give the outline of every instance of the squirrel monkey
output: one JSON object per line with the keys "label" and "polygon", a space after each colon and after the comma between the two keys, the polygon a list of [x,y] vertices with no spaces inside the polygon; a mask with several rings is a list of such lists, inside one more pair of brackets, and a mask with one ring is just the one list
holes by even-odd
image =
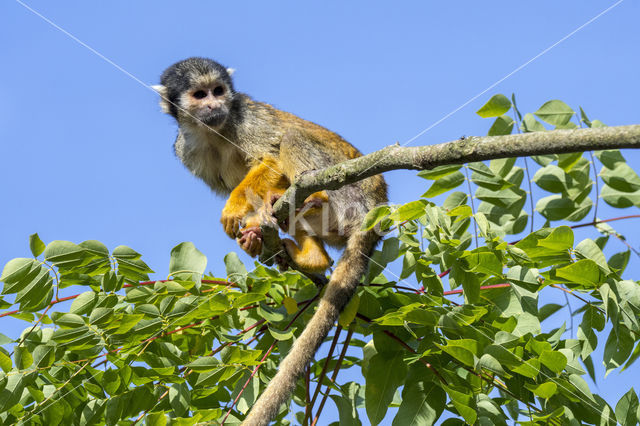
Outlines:
{"label": "squirrel monkey", "polygon": [[[216,193],[229,196],[220,218],[227,235],[238,240],[242,248],[252,255],[258,254],[262,246],[259,225],[271,206],[272,199],[282,194],[299,173],[328,166],[362,155],[359,151],[338,135],[316,124],[252,99],[246,95],[235,91],[231,77],[232,71],[210,59],[193,57],[176,63],[165,70],[161,77],[161,85],[153,87],[162,96],[160,103],[164,111],[176,119],[180,130],[174,145],[176,155],[193,174],[200,178]],[[291,396],[297,381],[356,290],[360,277],[365,273],[369,256],[380,238],[374,231],[360,231],[361,225],[367,212],[377,205],[388,202],[386,184],[382,176],[374,176],[335,190],[320,191],[310,196],[302,214],[289,228],[296,241],[285,240],[284,244],[293,261],[306,271],[324,271],[331,263],[322,243],[344,249],[315,313],[281,364],[277,373],[248,414],[243,424],[251,426],[265,426],[276,417],[281,407]]]}

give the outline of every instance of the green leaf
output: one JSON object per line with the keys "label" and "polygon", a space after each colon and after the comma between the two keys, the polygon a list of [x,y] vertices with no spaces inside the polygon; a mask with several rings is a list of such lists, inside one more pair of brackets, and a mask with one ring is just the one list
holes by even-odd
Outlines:
{"label": "green leaf", "polygon": [[[164,411],[155,412],[149,413],[145,416],[145,426],[165,426],[167,423],[167,418]],[[175,424],[182,425],[187,425],[191,423],[182,422],[183,418],[175,418]],[[194,423],[197,419],[193,419]]]}
{"label": "green leaf", "polygon": [[122,380],[117,370],[110,368],[103,373],[102,379],[102,386],[107,393],[112,396],[116,395],[119,388],[122,382]]}
{"label": "green leaf", "polygon": [[530,291],[536,291],[540,288],[541,284],[538,280],[538,275],[537,270],[531,269],[517,265],[509,269],[507,273],[507,279],[511,282],[524,288]]}
{"label": "green leaf", "polygon": [[122,245],[115,247],[112,253],[115,258],[119,260],[130,259],[138,259],[142,256],[137,252],[129,247]]}
{"label": "green leaf", "polygon": [[0,367],[4,372],[8,372],[11,371],[13,364],[11,358],[7,352],[1,347],[0,348]]}
{"label": "green leaf", "polygon": [[443,387],[451,399],[451,401],[459,413],[469,425],[475,424],[477,417],[476,405],[470,389],[463,388],[459,386],[454,388],[452,385],[447,386],[445,384]]}
{"label": "green leaf", "polygon": [[169,389],[169,394],[168,394],[170,406],[172,407],[174,413],[179,417],[187,414],[191,400],[191,395],[186,383],[174,383]]}
{"label": "green leaf", "polygon": [[585,112],[581,106],[579,107],[580,111],[581,121],[585,123],[588,127],[591,127],[592,123],[591,122],[588,118]]}
{"label": "green leaf", "polygon": [[531,132],[544,131],[546,130],[542,124],[538,121],[535,118],[532,113],[526,113],[522,120],[522,131],[526,133]]}
{"label": "green leaf", "polygon": [[338,322],[344,329],[348,328],[355,318],[358,311],[359,306],[360,302],[360,298],[358,294],[355,294],[340,314]]}
{"label": "green leaf", "polygon": [[569,199],[561,195],[553,195],[539,199],[536,205],[536,210],[546,218],[551,221],[558,221],[566,218],[575,211],[575,203]]}
{"label": "green leaf", "polygon": [[255,360],[263,353],[259,350],[247,350],[241,349],[237,347],[226,347],[221,353],[221,360],[226,364],[257,365],[259,362]]}
{"label": "green leaf", "polygon": [[69,314],[62,314],[58,312],[54,312],[51,317],[54,323],[59,326],[63,328],[71,328],[82,327],[86,325],[83,319],[80,315],[68,313]]}
{"label": "green leaf", "polygon": [[276,323],[282,321],[286,318],[286,309],[275,309],[270,307],[263,303],[257,309],[258,314],[265,319],[270,323]]}
{"label": "green leaf", "polygon": [[246,283],[247,271],[243,264],[240,260],[238,256],[235,252],[230,252],[229,254],[225,255],[224,259],[226,270],[228,280],[238,285],[243,291],[247,291]]}
{"label": "green leaf", "polygon": [[294,335],[295,329],[295,327],[285,331],[277,330],[271,327],[269,327],[269,331],[272,337],[277,340],[280,341],[286,341],[292,339]]}
{"label": "green leaf", "polygon": [[[336,405],[339,415],[339,426],[361,426],[361,422],[358,418],[358,413],[355,406],[355,401],[352,401],[351,399],[344,396],[334,394],[329,395]],[[353,382],[349,382],[353,387],[360,386]],[[355,400],[355,394],[354,397]]]}
{"label": "green leaf", "polygon": [[597,334],[592,330],[603,331],[605,324],[605,320],[604,315],[597,310],[592,304],[586,305],[582,320],[577,332],[577,339],[582,342],[582,346],[581,355],[584,360],[597,348]]}
{"label": "green leaf", "polygon": [[432,198],[438,195],[442,194],[459,186],[465,181],[465,176],[460,172],[458,171],[453,173],[439,179],[434,182],[428,190],[420,197],[425,198]]}
{"label": "green leaf", "polygon": [[488,132],[488,136],[494,136],[507,135],[511,134],[514,126],[514,122],[512,118],[506,115],[501,116],[497,117]]}
{"label": "green leaf", "polygon": [[116,291],[120,289],[124,283],[124,277],[118,275],[113,271],[107,271],[103,276],[101,280],[101,286],[105,292],[112,292]]}
{"label": "green leaf", "polygon": [[622,274],[626,268],[630,259],[631,250],[625,250],[627,251],[616,253],[610,257],[607,263],[609,267],[619,271],[620,274]]}
{"label": "green leaf", "polygon": [[552,397],[556,393],[557,389],[557,385],[552,382],[546,382],[541,384],[537,385],[525,383],[525,387],[533,392],[537,396],[544,399],[548,399]]}
{"label": "green leaf", "polygon": [[446,404],[446,392],[434,382],[414,381],[404,386],[402,394],[402,402],[396,415],[393,420],[392,426],[412,426],[433,425],[441,416]]}
{"label": "green leaf", "polygon": [[587,259],[591,259],[599,266],[603,273],[608,274],[611,272],[605,256],[603,252],[593,240],[589,239],[585,239],[578,244],[574,249],[579,258]]}
{"label": "green leaf", "polygon": [[619,162],[615,164],[614,168],[608,168],[606,167],[601,171],[600,176],[608,186],[618,191],[627,192],[631,193],[640,190],[640,178],[632,168],[625,162]]}
{"label": "green leaf", "polygon": [[15,303],[20,303],[20,309],[23,311],[37,310],[42,309],[43,305],[48,304],[52,298],[53,292],[52,294],[53,279],[50,275],[47,269],[43,267],[36,268],[40,272],[27,286],[17,293],[15,300]]}
{"label": "green leaf", "polygon": [[31,353],[26,346],[16,346],[14,349],[14,361],[16,366],[19,370],[23,370],[29,368],[33,363],[33,357]]}
{"label": "green leaf", "polygon": [[605,377],[613,370],[623,365],[633,350],[634,339],[629,330],[624,325],[619,325],[617,329],[612,329],[605,344],[603,359],[606,369]]}
{"label": "green leaf", "polygon": [[541,363],[552,371],[556,373],[561,373],[564,369],[567,364],[567,359],[565,355],[560,352],[556,351],[543,351],[539,358]]}
{"label": "green leaf", "polygon": [[575,113],[567,104],[559,100],[552,100],[543,104],[534,114],[544,121],[555,126],[562,126],[567,124]]}
{"label": "green leaf", "polygon": [[33,360],[35,367],[40,368],[46,368],[51,366],[55,360],[55,350],[56,348],[54,344],[38,345],[33,352]]}
{"label": "green leaf", "polygon": [[602,278],[600,270],[597,264],[592,259],[584,259],[555,270],[555,276],[568,282],[578,284],[588,288],[597,288],[602,281]]}
{"label": "green leaf", "polygon": [[183,242],[174,247],[171,251],[171,255],[169,267],[169,274],[178,279],[199,281],[204,273],[207,263],[207,257],[197,249],[192,242]]}
{"label": "green leaf", "polygon": [[34,257],[38,257],[45,250],[46,246],[42,241],[38,235],[39,234],[35,233],[29,236],[29,243],[30,249]]}
{"label": "green leaf", "polygon": [[395,352],[395,355],[389,359],[380,354],[376,354],[369,360],[369,364],[366,375],[365,402],[366,411],[371,424],[375,426],[382,421],[397,389],[404,381],[407,370],[407,366],[403,359],[403,352]]}
{"label": "green leaf", "polygon": [[479,369],[484,369],[499,375],[503,377],[509,378],[512,376],[505,372],[501,364],[496,358],[489,354],[485,352],[480,358],[477,363],[476,367]]}
{"label": "green leaf", "polygon": [[638,424],[638,415],[640,408],[638,397],[633,388],[632,388],[617,402],[615,409],[615,414],[618,421],[622,426],[634,426]]}
{"label": "green leaf", "polygon": [[454,264],[449,275],[450,283],[453,288],[462,285],[464,291],[465,301],[468,303],[475,303],[479,300],[480,292],[480,279],[476,273],[465,271],[460,264]]}
{"label": "green leaf", "polygon": [[201,357],[192,362],[186,365],[187,367],[193,370],[198,373],[202,373],[204,372],[211,371],[219,367],[220,367],[220,361],[213,356],[208,356],[204,357]]}
{"label": "green leaf", "polygon": [[96,240],[88,240],[80,243],[79,246],[83,248],[88,252],[93,255],[100,258],[109,259],[109,251],[107,247],[101,242]]}
{"label": "green leaf", "polygon": [[533,178],[534,181],[538,186],[546,191],[554,193],[562,193],[567,191],[573,184],[573,180],[564,170],[557,166],[550,164],[538,170],[535,174]]}
{"label": "green leaf", "polygon": [[502,275],[503,264],[496,254],[492,252],[481,251],[480,249],[471,252],[463,257],[468,263],[470,271],[482,273],[497,276]]}
{"label": "green leaf", "polygon": [[481,107],[476,113],[483,118],[497,117],[501,115],[506,113],[511,107],[511,103],[509,99],[505,96],[501,94],[496,94],[489,99],[486,104]]}
{"label": "green leaf", "polygon": [[[1,281],[8,285],[4,287],[2,294],[7,294],[16,292],[22,289],[30,282],[33,277],[29,278],[29,274],[35,276],[38,272],[34,271],[39,266],[39,262],[33,259],[25,258],[16,258],[11,260],[6,264],[0,277],[0,281]],[[19,284],[14,286],[8,286],[12,284]]]}
{"label": "green leaf", "polygon": [[459,170],[463,166],[459,165],[444,165],[442,166],[434,167],[433,169],[423,170],[418,173],[418,176],[430,180],[437,180],[444,177],[449,175]]}
{"label": "green leaf", "polygon": [[626,162],[625,158],[621,154],[620,150],[615,149],[611,150],[596,151],[595,155],[606,168],[613,169],[615,168],[617,164],[621,162],[624,163]]}
{"label": "green leaf", "polygon": [[46,261],[50,262],[59,267],[65,267],[65,268],[77,266],[81,264],[85,257],[85,249],[71,242],[57,240],[48,244],[44,252],[44,256]]}
{"label": "green leaf", "polygon": [[373,229],[379,222],[390,214],[390,209],[388,205],[383,205],[375,208],[369,211],[365,217],[361,230],[366,230]]}
{"label": "green leaf", "polygon": [[640,207],[640,191],[632,192],[624,192],[616,190],[608,186],[604,186],[601,190],[600,196],[605,202],[613,207],[618,208],[626,208],[634,206]]}
{"label": "green leaf", "polygon": [[524,360],[520,361],[519,366],[517,363],[515,367],[510,367],[510,370],[516,373],[524,376],[530,378],[536,378],[540,371],[540,362],[537,358],[532,358],[528,360]]}
{"label": "green leaf", "polygon": [[391,214],[389,218],[394,221],[406,221],[415,219],[424,215],[425,213],[425,208],[428,203],[426,200],[416,200],[400,206]]}
{"label": "green leaf", "polygon": [[19,402],[25,386],[24,376],[21,374],[13,374],[8,376],[7,377],[7,381],[5,387],[0,392],[0,412],[5,412]]}
{"label": "green leaf", "polygon": [[79,295],[72,303],[69,312],[80,315],[86,314],[90,312],[97,302],[97,294],[93,291],[88,291]]}
{"label": "green leaf", "polygon": [[474,353],[477,353],[477,341],[469,339],[459,339],[457,340],[449,340],[446,346],[438,344],[435,344],[455,359],[468,366],[474,366],[475,362]]}

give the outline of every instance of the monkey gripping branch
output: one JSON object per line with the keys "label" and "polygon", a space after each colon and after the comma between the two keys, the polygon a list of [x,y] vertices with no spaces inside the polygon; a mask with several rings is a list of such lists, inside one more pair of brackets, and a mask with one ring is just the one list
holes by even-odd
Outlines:
{"label": "monkey gripping branch", "polygon": [[[404,147],[397,144],[386,147],[378,151],[319,170],[310,171],[299,175],[293,184],[273,206],[273,214],[279,222],[285,221],[296,208],[300,207],[308,196],[317,191],[329,189],[333,190],[383,172],[399,169],[426,170],[439,166],[505,158],[613,149],[640,148],[640,125],[628,125],[624,126],[524,133],[500,136],[470,137],[434,145],[414,147]],[[273,223],[262,224],[263,248],[260,258],[261,262],[271,265],[276,253],[282,252],[282,245],[279,238],[277,228]],[[290,259],[285,258],[284,262],[290,264]]]}

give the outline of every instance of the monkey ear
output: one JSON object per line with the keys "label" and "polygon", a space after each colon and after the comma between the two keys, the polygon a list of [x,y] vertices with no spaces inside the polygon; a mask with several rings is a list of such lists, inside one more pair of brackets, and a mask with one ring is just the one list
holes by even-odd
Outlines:
{"label": "monkey ear", "polygon": [[231,76],[235,73],[236,70],[233,68],[227,68],[226,70],[230,77]]}
{"label": "monkey ear", "polygon": [[163,85],[154,85],[150,86],[153,90],[157,92],[160,96],[165,97],[167,93],[167,90],[165,86]]}
{"label": "monkey ear", "polygon": [[160,95],[161,98],[159,102],[161,108],[164,113],[170,114],[170,106],[169,102],[167,98],[168,95],[166,86],[162,85],[152,85],[151,88]]}

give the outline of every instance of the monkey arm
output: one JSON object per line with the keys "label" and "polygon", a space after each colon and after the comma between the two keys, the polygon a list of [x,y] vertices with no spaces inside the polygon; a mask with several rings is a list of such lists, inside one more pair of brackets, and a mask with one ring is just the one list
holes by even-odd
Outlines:
{"label": "monkey arm", "polygon": [[266,158],[261,162],[250,169],[245,177],[233,190],[222,211],[221,219],[225,232],[232,238],[236,238],[242,220],[250,211],[258,211],[264,205],[263,201],[268,193],[275,190],[281,193],[289,186],[288,182],[280,170],[275,159],[271,158]]}

